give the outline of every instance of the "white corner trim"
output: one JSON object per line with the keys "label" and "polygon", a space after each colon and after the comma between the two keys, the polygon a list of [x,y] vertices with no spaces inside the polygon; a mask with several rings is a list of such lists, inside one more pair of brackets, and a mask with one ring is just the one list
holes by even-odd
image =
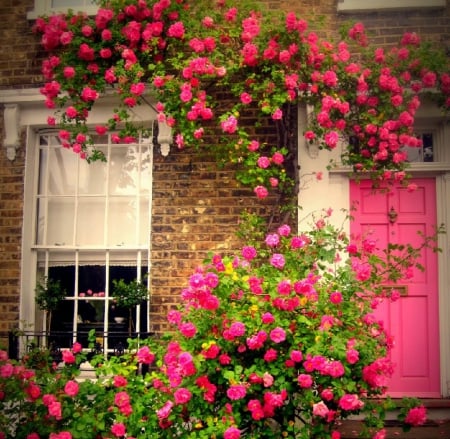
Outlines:
{"label": "white corner trim", "polygon": [[394,0],[396,1],[388,0],[373,0],[369,1],[365,0],[338,0],[337,7],[337,12],[350,12],[374,10],[391,10],[409,8],[444,8],[446,5],[446,0]]}
{"label": "white corner trim", "polygon": [[166,123],[158,121],[158,134],[157,141],[160,146],[160,150],[162,155],[165,157],[169,154],[170,150],[170,146],[173,140],[171,127],[166,124]]}
{"label": "white corner trim", "polygon": [[20,145],[19,112],[19,106],[16,104],[5,104],[4,109],[4,124],[5,132],[4,145],[6,148],[6,152],[7,158],[11,161],[15,160],[16,154],[16,150]]}

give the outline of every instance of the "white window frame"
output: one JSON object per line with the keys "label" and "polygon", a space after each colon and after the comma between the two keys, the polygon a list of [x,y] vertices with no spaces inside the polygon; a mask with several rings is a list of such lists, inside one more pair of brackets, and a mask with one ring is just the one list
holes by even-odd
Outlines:
{"label": "white window frame", "polygon": [[407,8],[421,9],[424,8],[445,8],[446,4],[446,0],[394,0],[396,1],[388,0],[338,0],[337,7],[337,11],[343,13],[362,12],[380,10],[399,10]]}
{"label": "white window frame", "polygon": [[[140,273],[142,267],[146,267],[149,276],[150,262],[151,186],[151,173],[147,193],[145,197],[148,201],[148,223],[144,242],[120,246],[106,243],[91,245],[77,245],[77,243],[57,244],[48,243],[38,244],[35,236],[37,215],[35,202],[43,196],[37,193],[37,187],[39,179],[39,157],[42,147],[38,144],[42,134],[39,130],[32,130],[28,136],[25,191],[27,199],[24,204],[24,240],[23,247],[24,259],[29,260],[28,264],[23,266],[22,278],[28,283],[28,287],[22,290],[21,301],[23,310],[27,309],[26,314],[34,315],[33,320],[25,319],[30,323],[34,323],[34,330],[47,332],[50,328],[46,328],[43,313],[34,308],[34,287],[39,279],[37,273],[46,277],[52,264],[51,259],[59,261],[64,265],[73,267],[75,274],[75,280],[72,291],[68,291],[67,303],[73,302],[74,313],[72,320],[64,330],[73,332],[72,343],[80,336],[79,332],[83,327],[78,319],[78,304],[87,299],[79,295],[80,291],[78,273],[80,267],[89,265],[105,266],[105,297],[90,299],[90,303],[101,301],[105,304],[103,322],[98,322],[97,326],[102,328],[100,334],[108,336],[108,329],[113,331],[108,314],[112,300],[112,292],[108,287],[109,271],[115,266],[137,266],[135,278],[148,285],[149,279],[142,279]],[[144,333],[148,333],[150,327],[149,314],[147,305],[146,325],[141,324],[138,307],[134,321],[137,330]],[[150,152],[150,170],[153,165],[153,152],[152,137],[145,139],[141,139],[139,143]],[[112,344],[108,345],[108,337],[104,337],[101,341],[102,347],[105,353],[114,348]],[[108,142],[110,147],[116,148],[120,147]],[[104,199],[108,201],[108,192]],[[139,228],[139,218],[136,227]],[[129,148],[126,144],[122,148]],[[63,152],[71,154],[70,151]]]}
{"label": "white window frame", "polygon": [[91,4],[91,0],[74,0],[72,6],[58,7],[53,7],[53,0],[34,0],[34,8],[27,15],[28,20],[34,20],[40,16],[49,15],[67,12],[70,8],[76,12],[80,11],[85,12],[89,15],[95,15],[98,10],[98,6]]}

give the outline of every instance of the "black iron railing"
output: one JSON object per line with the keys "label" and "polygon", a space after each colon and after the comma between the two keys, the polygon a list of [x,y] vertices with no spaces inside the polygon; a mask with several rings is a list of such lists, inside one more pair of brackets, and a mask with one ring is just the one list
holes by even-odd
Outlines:
{"label": "black iron railing", "polygon": [[8,339],[8,352],[9,358],[17,360],[29,353],[40,349],[47,350],[54,361],[59,362],[62,360],[62,350],[71,348],[75,342],[80,343],[85,351],[95,354],[103,354],[106,356],[114,355],[118,356],[123,354],[127,348],[129,338],[144,340],[154,336],[154,334],[149,332],[115,332],[111,331],[107,332],[97,332],[78,330],[77,332],[67,331],[35,332],[37,331],[15,331],[9,332]]}

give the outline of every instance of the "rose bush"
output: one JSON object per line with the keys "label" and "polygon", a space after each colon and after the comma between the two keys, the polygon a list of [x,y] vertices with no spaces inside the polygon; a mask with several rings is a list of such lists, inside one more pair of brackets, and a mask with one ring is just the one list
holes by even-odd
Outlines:
{"label": "rose bush", "polygon": [[[215,438],[339,438],[339,421],[353,414],[362,414],[371,437],[382,438],[385,412],[394,406],[385,394],[387,381],[393,369],[389,355],[393,341],[374,311],[382,300],[397,300],[399,292],[385,286],[394,284],[420,267],[417,261],[421,249],[408,246],[393,246],[382,252],[370,238],[357,242],[348,238],[344,232],[330,225],[327,220],[328,212],[316,219],[309,230],[294,235],[286,224],[258,241],[249,240],[238,255],[231,257],[214,254],[193,273],[181,295],[181,308],[171,310],[167,317],[174,330],[167,338],[155,340],[130,340],[130,348],[124,356],[106,359],[99,355],[92,360],[98,374],[98,380],[77,380],[78,367],[85,357],[78,344],[63,352],[63,367],[48,365],[33,372],[24,366],[10,362],[3,353],[0,359],[0,431],[4,437],[39,438]],[[418,401],[409,401],[399,414],[406,428],[423,423],[427,414]],[[434,238],[424,238],[423,246],[434,246]]]}
{"label": "rose bush", "polygon": [[[360,22],[343,29],[339,41],[323,40],[306,20],[291,13],[267,12],[260,4],[250,1],[124,0],[100,0],[98,14],[93,17],[74,13],[38,18],[34,28],[42,37],[42,45],[49,55],[43,62],[43,72],[46,82],[41,91],[45,95],[47,108],[60,108],[58,115],[49,119],[49,125],[59,125],[62,144],[90,160],[102,158],[101,152],[93,150],[93,133],[118,132],[114,135],[117,142],[132,142],[141,128],[132,122],[130,115],[136,105],[149,102],[146,96],[150,93],[159,120],[173,127],[177,148],[201,146],[220,152],[221,161],[236,165],[238,180],[253,187],[258,198],[265,198],[271,189],[289,192],[298,188],[298,175],[294,175],[295,186],[287,175],[288,164],[296,161],[295,129],[290,118],[290,107],[299,103],[307,104],[311,110],[309,124],[304,134],[308,142],[318,142],[320,148],[331,150],[343,143],[342,162],[358,172],[370,172],[375,178],[403,180],[406,163],[405,145],[415,147],[422,142],[413,134],[414,117],[424,92],[433,93],[445,110],[450,106],[450,76],[447,56],[412,33],[406,34],[397,46],[389,50],[370,46],[363,26]],[[121,104],[104,124],[89,126],[89,114],[98,99],[108,91],[117,96]],[[270,119],[279,133],[277,145],[261,142],[255,128]],[[246,124],[245,118],[251,117],[256,123]]]}

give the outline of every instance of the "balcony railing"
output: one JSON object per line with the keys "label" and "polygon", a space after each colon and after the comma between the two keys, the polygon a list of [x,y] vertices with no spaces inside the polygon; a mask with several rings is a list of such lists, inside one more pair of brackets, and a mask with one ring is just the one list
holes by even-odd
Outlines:
{"label": "balcony railing", "polygon": [[122,331],[118,332],[111,331],[107,332],[100,332],[93,329],[89,330],[70,331],[55,331],[47,332],[25,331],[15,331],[9,333],[8,342],[8,350],[9,358],[17,360],[22,358],[25,355],[37,349],[47,349],[54,362],[60,362],[62,359],[62,350],[71,348],[75,342],[81,343],[84,351],[92,355],[99,354],[120,356],[125,352],[128,347],[128,338],[144,340],[154,336],[154,334],[149,332],[132,332],[130,333]]}

